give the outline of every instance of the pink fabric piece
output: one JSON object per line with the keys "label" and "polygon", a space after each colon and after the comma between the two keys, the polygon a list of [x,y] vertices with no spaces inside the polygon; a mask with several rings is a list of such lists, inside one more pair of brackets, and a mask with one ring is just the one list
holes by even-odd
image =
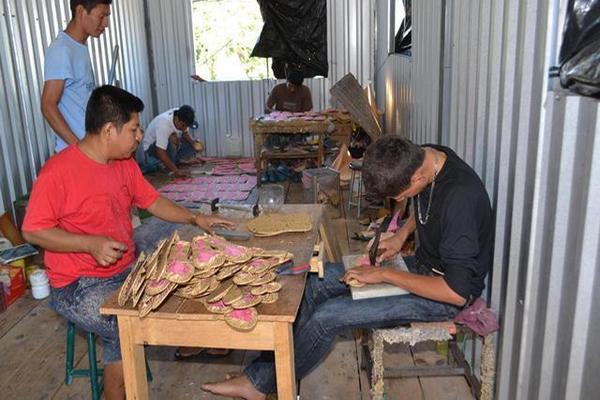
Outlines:
{"label": "pink fabric piece", "polygon": [[213,307],[220,309],[227,308],[228,306],[222,301],[224,300],[219,300],[219,301],[211,303],[207,303],[209,304]]}
{"label": "pink fabric piece", "polygon": [[233,318],[247,322],[251,322],[253,315],[252,309],[248,308],[250,309],[245,309],[235,310],[229,313],[228,315]]}
{"label": "pink fabric piece", "polygon": [[215,251],[206,247],[203,242],[199,241],[195,243],[195,249],[197,253],[196,258],[197,261],[202,262],[207,262],[213,257],[217,254],[216,253]]}
{"label": "pink fabric piece", "polygon": [[389,225],[388,224],[387,232],[395,232],[399,229],[398,222],[400,214],[400,211],[399,211],[395,213]]}
{"label": "pink fabric piece", "polygon": [[187,262],[177,261],[172,261],[168,266],[168,271],[174,274],[179,275],[184,275],[190,273],[190,271],[193,267]]}
{"label": "pink fabric piece", "polygon": [[499,328],[499,323],[497,317],[493,311],[487,307],[486,303],[479,297],[472,305],[463,310],[455,317],[454,321],[467,326],[479,335],[485,336],[498,330]]}

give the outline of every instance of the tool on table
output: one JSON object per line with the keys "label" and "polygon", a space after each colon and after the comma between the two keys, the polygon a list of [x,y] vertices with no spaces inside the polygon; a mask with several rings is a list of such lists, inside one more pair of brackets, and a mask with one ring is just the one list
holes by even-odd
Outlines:
{"label": "tool on table", "polygon": [[217,203],[216,206],[219,209],[227,209],[243,211],[247,212],[251,212],[254,217],[258,216],[260,212],[257,204],[231,204]]}
{"label": "tool on table", "polygon": [[280,265],[277,269],[277,273],[280,275],[297,275],[302,274],[310,270],[310,264],[305,264],[294,266],[293,262],[294,261],[290,260]]}
{"label": "tool on table", "polygon": [[218,209],[217,206],[219,202],[219,198],[215,198],[211,200],[210,199],[194,201],[196,202],[210,205],[211,211],[211,212],[215,212],[219,210]]}
{"label": "tool on table", "polygon": [[230,230],[222,228],[216,228],[212,230],[214,234],[221,236],[228,240],[239,241],[249,240],[252,236],[252,234],[248,232],[234,230]]}

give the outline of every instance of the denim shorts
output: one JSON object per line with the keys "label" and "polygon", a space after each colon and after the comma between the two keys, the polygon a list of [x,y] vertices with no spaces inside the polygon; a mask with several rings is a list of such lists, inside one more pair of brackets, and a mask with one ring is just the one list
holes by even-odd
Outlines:
{"label": "denim shorts", "polygon": [[103,349],[103,363],[108,364],[121,361],[121,355],[117,321],[115,316],[109,316],[101,315],[99,310],[108,297],[120,288],[130,271],[129,268],[122,272],[109,278],[82,277],[65,287],[59,288],[51,288],[51,300],[50,305],[62,316],[73,323],[79,328],[88,332],[92,332],[101,338]]}

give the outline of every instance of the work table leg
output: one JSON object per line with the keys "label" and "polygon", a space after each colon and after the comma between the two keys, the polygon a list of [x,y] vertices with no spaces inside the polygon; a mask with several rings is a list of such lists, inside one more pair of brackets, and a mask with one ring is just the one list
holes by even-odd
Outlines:
{"label": "work table leg", "polygon": [[292,324],[285,322],[277,322],[273,324],[275,343],[275,360],[278,400],[296,400],[296,381],[295,374],[294,351]]}
{"label": "work table leg", "polygon": [[118,316],[118,322],[122,360],[126,393],[127,400],[147,400],[149,397],[146,373],[146,369],[144,352],[144,348],[143,344],[135,344],[134,337],[132,317],[124,316]]}

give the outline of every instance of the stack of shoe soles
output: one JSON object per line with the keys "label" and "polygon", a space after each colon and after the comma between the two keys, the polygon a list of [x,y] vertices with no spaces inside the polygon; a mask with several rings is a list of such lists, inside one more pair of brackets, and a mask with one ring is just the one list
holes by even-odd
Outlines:
{"label": "stack of shoe soles", "polygon": [[118,300],[120,306],[130,305],[138,309],[140,317],[144,317],[157,308],[171,295],[199,301],[212,313],[223,314],[226,322],[233,328],[245,331],[253,329],[257,323],[258,315],[256,308],[260,303],[275,303],[282,285],[277,280],[276,270],[278,266],[292,259],[294,255],[285,251],[272,251],[235,245],[218,236],[212,235],[197,236],[190,242],[181,240],[175,231],[170,239],[161,241],[151,255],[141,254],[120,290]]}

